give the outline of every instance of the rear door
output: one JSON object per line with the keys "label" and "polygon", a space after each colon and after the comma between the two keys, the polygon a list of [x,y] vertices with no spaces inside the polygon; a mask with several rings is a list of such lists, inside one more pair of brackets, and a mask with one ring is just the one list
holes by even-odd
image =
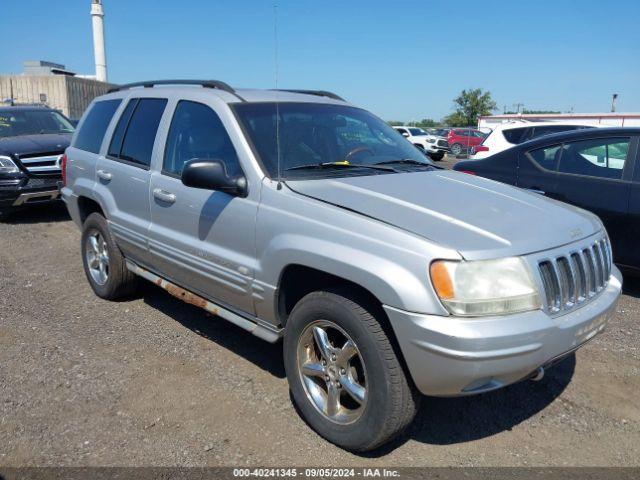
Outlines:
{"label": "rear door", "polygon": [[149,256],[147,237],[150,220],[149,191],[150,167],[158,127],[167,103],[167,98],[131,98],[127,102],[117,123],[107,149],[106,156],[101,156],[96,167],[96,189],[100,189],[100,195],[105,203],[111,231],[125,256],[141,264],[148,264]]}
{"label": "rear door", "polygon": [[558,182],[556,198],[593,212],[601,218],[609,234],[614,254],[614,260],[619,263],[628,263],[631,257],[629,245],[631,233],[630,224],[627,218],[637,140],[630,136],[619,135],[567,142],[563,145],[558,167]]}
{"label": "rear door", "polygon": [[528,150],[520,150],[518,163],[517,186],[524,189],[553,198],[558,198],[559,194],[558,190],[558,180],[557,167],[561,152],[561,144],[553,144],[531,148]]}

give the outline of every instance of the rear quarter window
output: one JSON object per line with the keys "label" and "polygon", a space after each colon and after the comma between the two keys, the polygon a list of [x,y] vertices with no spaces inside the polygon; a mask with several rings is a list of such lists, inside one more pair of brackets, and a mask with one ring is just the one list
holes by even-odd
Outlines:
{"label": "rear quarter window", "polygon": [[516,145],[522,143],[526,137],[527,139],[527,133],[530,127],[519,127],[521,128],[504,129],[502,133],[507,142]]}
{"label": "rear quarter window", "polygon": [[100,147],[104,136],[110,122],[121,101],[119,98],[112,100],[106,100],[95,102],[88,112],[76,136],[72,146],[78,149],[94,153],[99,153]]}

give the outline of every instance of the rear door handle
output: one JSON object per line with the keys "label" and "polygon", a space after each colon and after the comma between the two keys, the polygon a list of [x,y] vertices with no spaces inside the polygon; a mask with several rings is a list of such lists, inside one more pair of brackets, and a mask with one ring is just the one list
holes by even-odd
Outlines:
{"label": "rear door handle", "polygon": [[177,200],[175,194],[173,194],[164,190],[160,189],[154,189],[153,192],[153,196],[157,199],[164,202],[169,203],[173,203]]}
{"label": "rear door handle", "polygon": [[108,181],[112,180],[113,177],[112,174],[104,170],[98,170],[97,172],[97,176],[102,179],[106,181]]}

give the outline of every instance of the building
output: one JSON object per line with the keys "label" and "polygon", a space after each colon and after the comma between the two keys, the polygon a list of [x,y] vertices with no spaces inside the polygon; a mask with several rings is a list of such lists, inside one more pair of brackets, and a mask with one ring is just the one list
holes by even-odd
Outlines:
{"label": "building", "polygon": [[67,70],[64,65],[43,61],[25,61],[24,66],[24,73],[15,75],[0,75],[0,101],[17,104],[42,104],[58,110],[71,119],[79,119],[86,108],[94,98],[107,92],[114,85],[78,76]]}
{"label": "building", "polygon": [[538,122],[542,121],[555,122],[566,122],[574,124],[592,125],[597,126],[640,127],[640,113],[615,113],[572,113],[550,114],[507,114],[487,116],[480,116],[478,120],[478,127],[481,129],[492,128],[497,124],[508,122]]}

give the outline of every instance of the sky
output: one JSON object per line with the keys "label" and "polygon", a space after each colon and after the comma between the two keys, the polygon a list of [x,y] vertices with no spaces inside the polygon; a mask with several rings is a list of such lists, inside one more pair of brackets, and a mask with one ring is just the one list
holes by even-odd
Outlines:
{"label": "sky", "polygon": [[[439,119],[453,111],[453,100],[462,89],[477,88],[489,90],[501,110],[514,110],[518,102],[528,109],[592,112],[609,112],[612,93],[618,93],[618,112],[640,112],[640,0],[486,0],[476,1],[280,0],[272,1],[250,0],[104,0],[106,45],[109,81],[116,83],[165,78],[211,78],[224,81],[235,87],[274,88],[276,81],[275,3],[277,12],[278,87],[331,90],[355,104],[367,108],[387,120],[415,121],[424,118]],[[68,69],[81,74],[94,74],[94,67],[89,0],[1,0],[0,30],[5,43],[0,48],[0,73],[21,73],[23,60],[48,60],[67,65]]]}

